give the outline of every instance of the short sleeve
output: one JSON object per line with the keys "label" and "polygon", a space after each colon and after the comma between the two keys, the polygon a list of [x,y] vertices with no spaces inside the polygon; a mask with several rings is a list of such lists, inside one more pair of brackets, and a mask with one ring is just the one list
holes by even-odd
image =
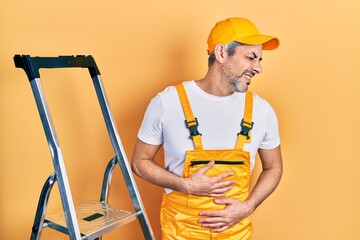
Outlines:
{"label": "short sleeve", "polygon": [[138,134],[138,138],[144,142],[149,144],[156,145],[161,145],[163,142],[163,125],[164,121],[163,116],[164,116],[163,105],[159,94],[154,98],[153,98],[147,108],[140,128]]}
{"label": "short sleeve", "polygon": [[269,104],[269,107],[267,113],[265,124],[265,134],[263,139],[259,147],[259,148],[264,149],[272,149],[280,145],[280,140],[278,126],[278,122],[277,117],[273,109]]}

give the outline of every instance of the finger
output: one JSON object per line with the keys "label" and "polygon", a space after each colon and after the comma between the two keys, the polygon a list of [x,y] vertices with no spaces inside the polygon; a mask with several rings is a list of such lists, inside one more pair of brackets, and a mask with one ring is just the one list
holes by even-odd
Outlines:
{"label": "finger", "polygon": [[220,188],[213,189],[210,193],[211,194],[220,194],[225,195],[225,193],[233,188],[233,186],[229,186]]}
{"label": "finger", "polygon": [[203,222],[209,222],[220,221],[216,218],[221,218],[223,215],[223,210],[205,210],[207,211],[203,211],[198,214],[201,216],[206,216],[209,218],[201,218],[200,220]]}
{"label": "finger", "polygon": [[214,190],[222,188],[227,188],[232,187],[230,188],[234,187],[231,185],[235,184],[236,181],[234,180],[229,180],[227,181],[220,182],[214,183],[213,184],[213,188]]}
{"label": "finger", "polygon": [[230,227],[226,225],[224,226],[223,226],[219,228],[215,228],[211,229],[211,232],[215,232],[214,233],[218,232],[222,232]]}
{"label": "finger", "polygon": [[222,181],[222,180],[234,175],[234,173],[232,172],[225,172],[227,173],[223,173],[215,176],[211,178],[212,180],[213,181],[218,182]]}
{"label": "finger", "polygon": [[229,198],[225,198],[226,197],[222,198],[218,198],[213,201],[217,204],[224,205],[228,205],[232,203],[233,203],[233,199]]}
{"label": "finger", "polygon": [[210,170],[214,165],[216,163],[213,161],[211,161],[204,166],[198,169],[197,171],[203,174]]}
{"label": "finger", "polygon": [[217,222],[219,223],[205,223],[200,226],[214,229],[218,229],[224,226],[226,224],[222,222]]}
{"label": "finger", "polygon": [[209,194],[209,197],[217,198],[221,198],[226,196],[225,193],[211,193],[213,194]]}
{"label": "finger", "polygon": [[216,224],[223,223],[225,222],[223,217],[215,216],[217,217],[209,217],[201,218],[199,219],[199,223],[206,224]]}

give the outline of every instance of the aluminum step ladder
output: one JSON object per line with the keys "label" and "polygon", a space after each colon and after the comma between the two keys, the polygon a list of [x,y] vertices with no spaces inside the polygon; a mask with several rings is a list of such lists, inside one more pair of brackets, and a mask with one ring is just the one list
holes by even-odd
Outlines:
{"label": "aluminum step ladder", "polygon": [[[101,239],[101,236],[132,221],[138,219],[145,239],[150,240],[155,239],[142,202],[123,147],[114,121],[111,113],[99,70],[92,56],[85,56],[81,55],[75,56],[43,57],[31,57],[28,55],[14,55],[15,67],[23,69],[26,73],[31,85],[34,96],[49,146],[54,167],[54,172],[49,176],[44,185],[40,195],[31,235],[30,240],[39,240],[43,229],[48,227],[67,234],[71,240],[84,240]],[[92,79],[108,132],[115,154],[106,167],[101,192],[100,201],[89,201],[75,208],[65,167],[64,161],[50,113],[41,84],[39,68],[88,68]],[[114,168],[117,164],[119,165],[127,187],[135,212],[131,212],[116,208],[108,204],[109,189]],[[60,194],[63,210],[61,213],[50,216],[46,216],[46,211],[51,190],[55,182],[57,182]]]}

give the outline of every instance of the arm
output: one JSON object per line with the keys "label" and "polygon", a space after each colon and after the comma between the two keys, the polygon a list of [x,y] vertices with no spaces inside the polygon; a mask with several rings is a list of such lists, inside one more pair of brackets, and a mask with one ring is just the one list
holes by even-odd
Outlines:
{"label": "arm", "polygon": [[215,203],[226,205],[225,210],[211,211],[204,211],[200,213],[201,216],[205,216],[205,218],[200,218],[199,222],[205,227],[211,228],[211,232],[221,232],[225,230],[243,219],[253,213],[256,209],[275,189],[280,181],[282,174],[282,160],[280,146],[276,147],[276,148],[267,150],[263,149],[258,150],[261,160],[263,169],[254,188],[248,198],[243,202],[234,199],[226,198],[221,198],[215,199]]}
{"label": "arm", "polygon": [[280,145],[276,148],[267,150],[265,149],[260,149],[258,150],[262,164],[263,169],[259,177],[255,186],[247,200],[253,210],[253,211],[273,192],[279,183],[283,172],[282,159]]}
{"label": "arm", "polygon": [[224,196],[224,193],[232,188],[231,186],[235,181],[224,181],[222,180],[232,175],[232,173],[226,173],[210,178],[205,175],[205,172],[209,170],[215,163],[211,162],[198,170],[188,178],[182,178],[168,171],[159,165],[153,160],[161,145],[153,145],[145,143],[139,139],[138,139],[135,146],[132,159],[132,168],[135,174],[144,179],[156,185],[167,188],[173,189],[184,193],[205,196],[219,197]]}

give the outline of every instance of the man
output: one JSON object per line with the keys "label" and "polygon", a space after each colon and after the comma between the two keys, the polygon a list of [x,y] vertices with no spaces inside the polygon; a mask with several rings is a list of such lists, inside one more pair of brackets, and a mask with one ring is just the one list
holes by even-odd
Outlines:
{"label": "man", "polygon": [[[167,88],[153,99],[148,107],[139,132],[132,159],[132,168],[137,175],[152,183],[165,188],[161,210],[162,238],[178,240],[192,239],[250,239],[252,230],[251,222],[247,217],[270,195],[279,183],[282,173],[282,164],[277,119],[272,107],[262,98],[247,91],[253,77],[261,72],[262,50],[276,49],[280,43],[277,38],[260,34],[255,25],[245,18],[230,18],[216,24],[210,33],[208,40],[209,66],[208,71],[204,78],[196,81],[189,81]],[[255,156],[258,151],[263,169],[252,192],[248,193],[250,174],[255,162]],[[165,158],[165,170],[153,160],[162,144],[164,148]]]}

